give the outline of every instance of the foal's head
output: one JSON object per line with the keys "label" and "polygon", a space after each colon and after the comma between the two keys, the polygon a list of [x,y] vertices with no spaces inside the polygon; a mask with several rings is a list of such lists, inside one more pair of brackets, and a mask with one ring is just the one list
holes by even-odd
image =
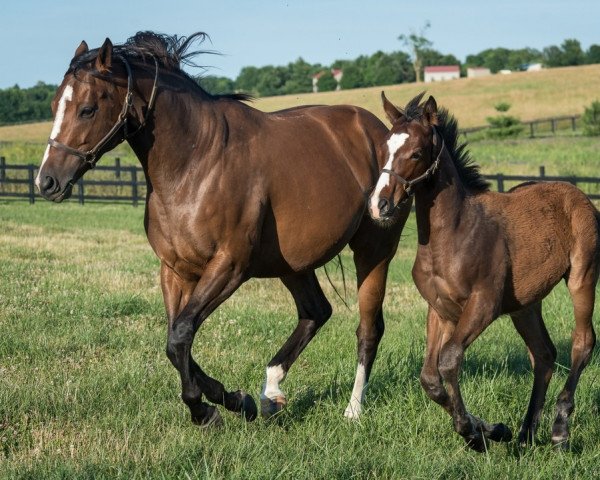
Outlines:
{"label": "foal's head", "polygon": [[398,205],[410,198],[419,183],[429,177],[437,166],[436,160],[440,151],[442,140],[435,128],[438,123],[437,103],[431,95],[423,106],[418,104],[422,94],[415,98],[404,111],[394,106],[385,96],[382,91],[382,99],[385,112],[392,125],[390,132],[382,149],[386,162],[375,188],[369,199],[369,211],[373,219],[384,222],[392,220],[395,209]]}
{"label": "foal's head", "polygon": [[128,87],[127,80],[128,76],[122,59],[114,58],[112,43],[107,38],[101,48],[90,51],[86,43],[82,42],[77,49],[70,66],[52,102],[54,122],[46,150],[36,180],[40,193],[47,199],[59,202],[70,196],[73,184],[88,170],[93,167],[101,155],[113,148],[124,139],[125,118],[129,112],[129,104],[126,108]]}

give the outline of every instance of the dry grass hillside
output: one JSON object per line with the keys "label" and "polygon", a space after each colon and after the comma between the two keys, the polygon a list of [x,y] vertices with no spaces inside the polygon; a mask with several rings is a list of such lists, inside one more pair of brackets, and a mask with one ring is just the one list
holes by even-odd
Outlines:
{"label": "dry grass hillside", "polygon": [[[485,124],[487,117],[495,114],[494,105],[500,102],[509,102],[512,106],[509,113],[525,120],[582,113],[584,107],[600,97],[600,64],[575,67],[570,67],[544,70],[539,72],[520,72],[507,75],[497,75],[476,79],[462,79],[440,83],[416,83],[348,90],[339,92],[313,93],[261,98],[252,103],[257,108],[268,112],[300,105],[315,104],[351,104],[363,107],[383,118],[380,97],[380,91],[384,89],[389,99],[399,105],[403,105],[416,94],[424,90],[435,96],[439,104],[448,108],[458,119],[461,127],[466,128]],[[0,127],[0,141],[44,142],[51,129],[50,122]]]}

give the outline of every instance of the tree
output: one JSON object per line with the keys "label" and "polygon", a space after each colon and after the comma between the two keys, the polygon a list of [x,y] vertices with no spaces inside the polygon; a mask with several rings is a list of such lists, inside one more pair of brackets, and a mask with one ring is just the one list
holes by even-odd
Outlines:
{"label": "tree", "polygon": [[334,91],[337,86],[337,82],[330,71],[325,71],[319,78],[317,84],[319,92]]}
{"label": "tree", "polygon": [[586,63],[589,64],[593,64],[600,63],[600,45],[594,44],[592,44],[586,53]]}
{"label": "tree", "polygon": [[205,76],[197,79],[198,84],[206,91],[211,94],[215,95],[229,93],[233,92],[235,89],[234,81],[226,77],[209,76]]}
{"label": "tree", "polygon": [[402,34],[398,38],[404,45],[406,47],[410,49],[411,53],[411,58],[415,75],[416,81],[421,82],[421,73],[423,65],[422,58],[421,59],[423,50],[430,48],[432,46],[432,42],[425,37],[425,33],[430,27],[430,22],[426,21],[425,25],[423,26],[418,34],[413,31],[408,35]]}
{"label": "tree", "polygon": [[585,63],[585,55],[582,49],[579,41],[575,39],[566,39],[561,46],[563,54],[563,66],[572,66],[581,65]]}

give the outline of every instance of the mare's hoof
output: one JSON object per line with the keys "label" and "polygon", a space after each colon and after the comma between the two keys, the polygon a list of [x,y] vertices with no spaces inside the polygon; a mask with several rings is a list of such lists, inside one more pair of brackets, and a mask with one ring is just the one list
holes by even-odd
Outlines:
{"label": "mare's hoof", "polygon": [[201,411],[196,414],[192,412],[192,422],[204,428],[215,427],[219,427],[223,425],[223,421],[219,412],[216,407],[203,404]]}
{"label": "mare's hoof", "polygon": [[256,404],[252,396],[243,391],[239,390],[233,394],[240,399],[241,408],[239,412],[244,419],[248,421],[252,421],[257,418],[258,412]]}
{"label": "mare's hoof", "polygon": [[555,437],[553,436],[551,440],[552,444],[556,449],[560,450],[565,451],[569,450],[570,446],[569,442],[568,437]]}
{"label": "mare's hoof", "polygon": [[524,430],[522,429],[519,434],[518,438],[518,442],[519,446],[524,447],[526,447],[534,444],[535,440],[535,436],[533,431],[528,429]]}
{"label": "mare's hoof", "polygon": [[502,423],[494,424],[493,427],[489,433],[487,431],[485,436],[491,440],[498,442],[508,442],[512,440],[512,433],[510,429],[506,425]]}
{"label": "mare's hoof", "polygon": [[272,399],[267,397],[261,397],[261,414],[263,418],[268,419],[282,411],[287,405],[287,399],[283,396],[278,396]]}

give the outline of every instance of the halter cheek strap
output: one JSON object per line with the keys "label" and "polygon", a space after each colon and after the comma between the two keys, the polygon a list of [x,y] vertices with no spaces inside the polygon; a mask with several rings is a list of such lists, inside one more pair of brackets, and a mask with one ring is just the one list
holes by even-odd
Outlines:
{"label": "halter cheek strap", "polygon": [[[413,179],[409,180],[406,179],[391,169],[382,169],[383,172],[395,177],[404,187],[406,193],[409,197],[414,195],[414,187],[420,183],[427,180],[435,174],[439,166],[441,159],[441,154],[445,146],[444,140],[442,136],[442,144],[435,161],[430,166],[424,173]],[[433,130],[433,135],[437,137],[437,130],[434,125]]]}
{"label": "halter cheek strap", "polygon": [[152,57],[155,64],[155,73],[154,82],[146,113],[143,120],[135,131],[131,133],[127,133],[127,118],[129,111],[133,104],[133,79],[131,67],[125,58],[121,56],[117,56],[125,65],[127,72],[127,91],[121,111],[118,116],[116,122],[106,135],[91,149],[86,151],[79,150],[57,141],[55,138],[48,138],[48,145],[55,148],[65,151],[71,155],[77,156],[84,162],[88,164],[90,169],[94,168],[103,150],[109,142],[113,140],[123,127],[123,134],[119,143],[136,134],[145,126],[150,113],[153,109],[157,90],[158,76],[158,63],[155,57]]}

